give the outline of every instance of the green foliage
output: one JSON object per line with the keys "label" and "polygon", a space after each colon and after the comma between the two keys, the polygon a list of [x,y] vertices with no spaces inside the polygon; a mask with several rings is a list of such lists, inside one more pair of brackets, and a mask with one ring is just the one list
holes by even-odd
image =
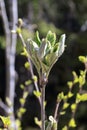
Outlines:
{"label": "green foliage", "polygon": [[37,91],[34,90],[33,93],[37,98],[41,96],[41,92]]}
{"label": "green foliage", "polygon": [[11,121],[9,117],[1,116],[0,115],[0,120],[3,122],[4,128],[8,128],[10,126],[11,122]]}
{"label": "green foliage", "polygon": [[26,69],[29,69],[30,67],[29,61],[28,63],[27,61],[24,65]]}
{"label": "green foliage", "polygon": [[61,129],[64,130],[68,130],[67,126],[65,126]]}
{"label": "green foliage", "polygon": [[28,80],[26,81],[25,82],[26,87],[27,86],[31,84],[32,82],[32,80]]}
{"label": "green foliage", "polygon": [[36,124],[41,128],[41,120],[40,122],[36,116],[34,119]]}
{"label": "green foliage", "polygon": [[75,119],[73,118],[71,119],[70,119],[69,123],[69,127],[74,127],[72,128],[76,127]]}
{"label": "green foliage", "polygon": [[[60,56],[61,56],[64,51],[65,47],[65,34],[61,36],[58,43],[56,43],[56,34],[51,32],[50,30],[47,34],[46,38],[41,40],[41,43],[40,40],[37,40],[38,39],[40,39],[39,36],[38,32],[36,35],[36,38],[37,42],[37,43],[34,41],[30,39],[28,39],[27,44],[27,48],[26,48],[29,54],[29,56],[31,59],[36,68],[39,75],[40,77],[40,72],[42,69],[42,74],[46,74],[46,76],[47,78],[52,67]],[[38,45],[39,44],[41,45]]]}
{"label": "green foliage", "polygon": [[60,93],[59,93],[57,97],[57,101],[59,102],[64,99],[64,93],[62,92]]}

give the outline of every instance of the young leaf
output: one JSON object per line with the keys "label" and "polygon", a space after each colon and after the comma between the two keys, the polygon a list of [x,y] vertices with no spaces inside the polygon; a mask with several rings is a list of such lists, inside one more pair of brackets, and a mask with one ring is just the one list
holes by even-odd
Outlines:
{"label": "young leaf", "polygon": [[51,32],[50,30],[47,34],[46,39],[52,44],[50,45],[54,45],[56,41],[56,34]]}
{"label": "young leaf", "polygon": [[11,122],[11,121],[9,117],[1,116],[0,115],[0,120],[3,122],[4,128],[8,128],[10,126]]}
{"label": "young leaf", "polygon": [[66,35],[64,34],[60,37],[59,41],[59,45],[58,56],[60,57],[64,51],[65,49],[65,39]]}
{"label": "young leaf", "polygon": [[36,30],[35,41],[38,45],[39,47],[41,43],[41,41],[39,37],[39,32],[37,31]]}
{"label": "young leaf", "polygon": [[63,110],[68,108],[69,107],[69,103],[65,102],[63,105]]}
{"label": "young leaf", "polygon": [[38,125],[41,129],[41,126],[42,122],[37,119],[39,118],[35,117],[34,120],[36,125]]}
{"label": "young leaf", "polygon": [[74,118],[72,118],[69,122],[69,127],[74,127],[72,128],[76,127],[76,123]]}
{"label": "young leaf", "polygon": [[85,56],[79,56],[79,61],[82,61],[80,62],[85,63],[87,60]]}
{"label": "young leaf", "polygon": [[33,93],[37,98],[41,96],[41,92],[37,91],[33,91]]}
{"label": "young leaf", "polygon": [[65,126],[61,129],[64,130],[68,130],[68,128],[69,127]]}

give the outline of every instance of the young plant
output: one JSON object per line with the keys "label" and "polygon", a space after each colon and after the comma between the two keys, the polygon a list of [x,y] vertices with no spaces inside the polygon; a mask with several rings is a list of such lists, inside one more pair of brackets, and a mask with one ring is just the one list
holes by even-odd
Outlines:
{"label": "young plant", "polygon": [[60,37],[59,42],[56,42],[56,34],[51,32],[52,31],[49,31],[46,36],[47,37],[42,39],[42,41],[39,37],[39,33],[37,31],[36,34],[36,40],[34,41],[31,39],[29,39],[27,40],[26,49],[28,53],[31,60],[35,66],[37,70],[39,77],[39,87],[41,91],[41,121],[42,123],[41,130],[45,130],[45,104],[44,106],[45,98],[45,88],[48,81],[48,77],[51,69],[52,69],[53,66],[62,54],[64,52],[65,46],[65,34],[64,34]]}
{"label": "young plant", "polygon": [[[65,34],[63,34],[60,38],[58,42],[56,42],[56,34],[51,32],[51,31],[48,32],[46,36],[46,37],[41,40],[39,37],[39,35],[38,31],[36,32],[35,41],[31,40],[33,39],[28,39],[26,45],[25,43],[21,33],[21,23],[22,23],[21,19],[20,20],[19,18],[18,27],[17,31],[16,31],[19,36],[20,37],[24,47],[24,54],[27,56],[28,60],[30,63],[31,72],[33,72],[32,70],[32,66],[30,61],[30,59],[36,68],[39,76],[39,88],[38,85],[37,86],[36,82],[34,82],[36,90],[35,92],[34,90],[34,93],[37,97],[39,100],[41,107],[41,130],[45,130],[45,104],[44,106],[45,102],[45,88],[48,81],[48,77],[51,70],[53,66],[62,54],[64,52],[65,46]],[[33,78],[33,73],[32,76]]]}
{"label": "young plant", "polygon": [[[48,77],[51,70],[53,66],[62,54],[64,52],[65,48],[65,34],[63,34],[60,38],[58,42],[56,42],[56,34],[51,32],[51,31],[48,32],[45,38],[41,39],[39,38],[39,34],[40,33],[36,32],[35,41],[31,40],[33,39],[28,39],[26,43],[25,42],[22,35],[21,31],[22,21],[20,18],[18,21],[17,27],[18,26],[16,31],[14,30],[12,30],[12,33],[17,33],[21,40],[23,45],[23,50],[25,51],[21,54],[23,54],[27,57],[29,64],[30,71],[36,90],[35,92],[34,90],[34,96],[35,94],[38,99],[41,107],[41,120],[39,124],[41,125],[41,130],[45,130],[45,124],[46,126],[46,130],[57,130],[57,121],[55,117],[51,116],[49,116],[49,120],[48,125],[46,125],[45,116],[45,88],[48,81]],[[23,114],[26,110],[24,107],[24,104],[27,96],[26,93],[26,88],[23,88],[24,93],[23,94],[22,98],[20,100],[21,107],[20,108],[18,111],[18,117],[20,120]],[[39,76],[39,86],[37,83],[37,77],[34,75],[32,66],[31,62],[32,60],[32,62],[36,68]],[[17,127],[20,127],[17,129],[21,129],[20,125]],[[36,122],[38,122],[37,118],[36,117]],[[24,95],[26,95],[26,96],[24,99]],[[28,64],[24,65],[27,66]],[[20,124],[20,122],[18,123]]]}

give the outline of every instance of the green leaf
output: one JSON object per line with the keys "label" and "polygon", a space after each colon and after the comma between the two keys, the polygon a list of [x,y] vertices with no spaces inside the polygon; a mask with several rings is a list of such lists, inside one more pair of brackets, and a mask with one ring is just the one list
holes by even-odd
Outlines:
{"label": "green leaf", "polygon": [[33,93],[37,98],[41,96],[41,92],[39,91],[33,91]]}
{"label": "green leaf", "polygon": [[72,118],[69,122],[69,127],[75,128],[76,127],[76,123],[74,118]]}
{"label": "green leaf", "polygon": [[27,61],[24,65],[26,69],[29,69],[30,67],[29,61],[28,63]]}
{"label": "green leaf", "polygon": [[35,117],[34,120],[36,125],[38,125],[41,129],[41,126],[42,122],[37,119],[39,118]]}
{"label": "green leaf", "polygon": [[22,85],[21,83],[20,87],[23,91],[25,87],[23,84]]}
{"label": "green leaf", "polygon": [[39,32],[37,31],[36,30],[35,41],[38,45],[39,47],[41,43],[41,41],[39,37]]}
{"label": "green leaf", "polygon": [[32,80],[28,80],[26,81],[25,82],[26,87],[27,86],[31,84],[32,84]]}
{"label": "green leaf", "polygon": [[83,94],[81,96],[81,101],[87,101],[87,93]]}
{"label": "green leaf", "polygon": [[73,112],[76,110],[77,106],[76,102],[75,104],[74,102],[71,106],[72,113]]}
{"label": "green leaf", "polygon": [[0,117],[0,118],[4,125],[4,128],[8,128],[10,126],[11,122],[11,121],[9,117],[1,116]]}
{"label": "green leaf", "polygon": [[78,76],[75,71],[72,72],[74,80],[74,84],[79,82],[79,80]]}
{"label": "green leaf", "polygon": [[23,50],[24,51],[20,54],[27,57],[29,56],[27,51],[25,47],[24,46]]}
{"label": "green leaf", "polygon": [[29,93],[30,92],[26,91],[23,93],[23,99],[26,99]]}
{"label": "green leaf", "polygon": [[57,60],[58,57],[56,53],[52,53],[48,54],[45,56],[44,63],[49,66],[49,68],[53,66]]}
{"label": "green leaf", "polygon": [[70,90],[72,88],[73,84],[73,82],[72,81],[68,81],[67,84]]}
{"label": "green leaf", "polygon": [[76,98],[76,103],[82,102],[81,101],[81,94],[77,93]]}
{"label": "green leaf", "polygon": [[60,111],[60,115],[62,115],[66,114],[66,111],[62,111],[61,113]]}
{"label": "green leaf", "polygon": [[21,104],[22,105],[26,104],[25,103],[25,99],[21,98],[20,97],[19,101]]}
{"label": "green leaf", "polygon": [[83,63],[87,62],[87,58],[84,56],[79,56],[79,61],[81,61]]}
{"label": "green leaf", "polygon": [[65,126],[61,129],[64,130],[68,130],[68,128],[69,127]]}
{"label": "green leaf", "polygon": [[68,108],[69,107],[69,103],[65,102],[63,105],[63,110]]}
{"label": "green leaf", "polygon": [[[21,121],[17,119],[16,120],[16,124],[18,127],[19,128],[21,125]],[[18,130],[19,130],[20,129],[18,129]]]}
{"label": "green leaf", "polygon": [[36,83],[37,81],[38,80],[36,75],[35,74],[32,78]]}
{"label": "green leaf", "polygon": [[65,39],[66,35],[64,34],[60,37],[59,42],[59,46],[58,53],[58,57],[60,57],[64,51],[65,49]]}
{"label": "green leaf", "polygon": [[64,93],[62,92],[60,93],[59,93],[57,97],[57,101],[59,102],[64,99]]}
{"label": "green leaf", "polygon": [[45,39],[43,39],[42,42],[42,44],[41,44],[39,49],[37,53],[38,57],[41,59],[43,59],[46,53],[47,43]]}
{"label": "green leaf", "polygon": [[22,115],[23,114],[26,112],[26,109],[24,108],[20,108],[19,111]]}
{"label": "green leaf", "polygon": [[56,34],[51,32],[50,30],[47,34],[46,39],[50,42],[52,46],[55,44],[56,40]]}
{"label": "green leaf", "polygon": [[67,95],[69,99],[70,98],[74,95],[73,94],[70,90]]}

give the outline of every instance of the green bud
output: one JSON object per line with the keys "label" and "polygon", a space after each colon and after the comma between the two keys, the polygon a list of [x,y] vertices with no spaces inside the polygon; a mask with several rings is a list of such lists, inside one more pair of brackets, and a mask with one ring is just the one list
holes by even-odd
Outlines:
{"label": "green bud", "polygon": [[87,62],[87,60],[85,56],[79,56],[79,61],[81,61],[83,63]]}
{"label": "green bud", "polygon": [[20,17],[18,20],[18,27],[20,27],[21,28],[23,24],[23,21]]}
{"label": "green bud", "polygon": [[75,104],[74,102],[71,106],[72,113],[73,112],[76,110],[77,106],[76,102]]}
{"label": "green bud", "polygon": [[69,107],[69,103],[65,102],[63,105],[63,110],[68,108]]}
{"label": "green bud", "polygon": [[33,91],[33,93],[37,98],[41,96],[41,92],[37,91]]}
{"label": "green bud", "polygon": [[26,82],[25,80],[25,85],[28,86],[32,83],[32,80],[27,80]]}
{"label": "green bud", "polygon": [[21,105],[24,105],[25,103],[25,99],[21,98],[20,97],[19,101]]}
{"label": "green bud", "polygon": [[73,127],[72,128],[76,127],[76,123],[74,118],[71,118],[70,122],[69,120],[69,127]]}
{"label": "green bud", "polygon": [[1,116],[0,115],[0,120],[3,122],[4,128],[8,128],[10,126],[11,122],[11,121],[9,117]]}
{"label": "green bud", "polygon": [[62,54],[64,51],[65,47],[64,43],[65,45],[65,34],[61,36],[61,37],[58,43],[56,43],[56,34],[51,32],[50,30],[47,34],[46,38],[45,38],[41,40],[40,41],[39,34],[40,33],[36,32],[36,41],[34,41],[30,39],[27,40],[27,46],[26,48],[30,58],[31,58],[32,61],[36,68],[39,75],[39,78],[42,70],[42,74],[46,74],[46,76],[47,78],[49,74],[51,69],[58,59]]}
{"label": "green bud", "polygon": [[26,69],[29,69],[30,67],[29,61],[28,63],[27,61],[24,65]]}
{"label": "green bud", "polygon": [[35,74],[32,79],[36,82],[37,82],[37,76]]}
{"label": "green bud", "polygon": [[60,93],[59,93],[57,97],[57,101],[59,102],[64,99],[64,93],[62,92]]}

